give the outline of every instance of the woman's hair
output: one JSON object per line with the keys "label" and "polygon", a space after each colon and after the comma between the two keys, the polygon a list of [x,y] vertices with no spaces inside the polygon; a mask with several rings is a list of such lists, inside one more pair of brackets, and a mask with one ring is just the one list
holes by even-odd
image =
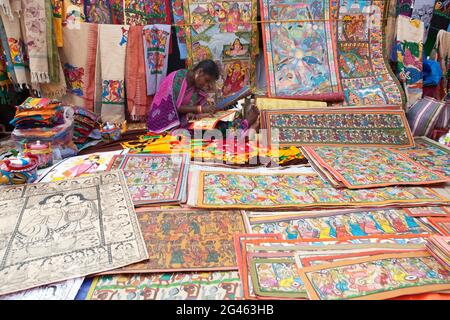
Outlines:
{"label": "woman's hair", "polygon": [[66,201],[69,197],[76,196],[82,201],[88,200],[84,197],[84,195],[80,193],[76,193],[74,194],[70,194],[65,197]]}
{"label": "woman's hair", "polygon": [[201,70],[206,74],[207,74],[212,77],[216,80],[219,79],[220,74],[218,65],[212,60],[208,59],[200,62],[194,67],[193,71]]}
{"label": "woman's hair", "polygon": [[[38,203],[40,204],[38,205],[42,205],[46,204],[49,199],[54,197],[57,196],[61,197],[65,196],[61,193],[57,193],[59,194],[53,194],[46,197]],[[59,203],[61,203],[61,200],[58,200],[60,201],[56,201]]]}

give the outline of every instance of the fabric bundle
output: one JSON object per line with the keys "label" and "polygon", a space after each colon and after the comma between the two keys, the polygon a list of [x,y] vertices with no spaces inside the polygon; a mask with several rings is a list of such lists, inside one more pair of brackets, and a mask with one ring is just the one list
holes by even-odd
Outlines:
{"label": "fabric bundle", "polygon": [[407,119],[412,132],[413,136],[426,136],[430,137],[433,130],[443,110],[445,105],[443,101],[439,101],[433,98],[429,97],[425,97],[419,100],[413,105],[409,109],[406,114]]}
{"label": "fabric bundle", "polygon": [[98,120],[99,116],[91,112],[80,107],[72,107],[74,111],[74,128],[73,141],[77,146],[79,150],[81,150],[88,146],[92,145],[95,142],[101,142],[101,134],[99,128]]}
{"label": "fabric bundle", "polygon": [[62,124],[64,123],[63,112],[63,107],[59,101],[46,98],[33,98],[29,97],[20,105],[16,107],[16,111],[15,118],[9,123],[19,129],[26,129],[39,127],[51,127]]}
{"label": "fabric bundle", "polygon": [[404,83],[404,87],[407,97],[407,104],[410,106],[422,97],[423,89],[422,71],[423,69],[422,62],[424,25],[422,21],[415,19],[411,19],[405,16],[399,16],[397,20],[397,40],[396,44],[398,71],[400,80]]}
{"label": "fabric bundle", "polygon": [[129,26],[111,25],[99,25],[99,30],[98,49],[97,55],[100,65],[96,68],[97,76],[97,81],[101,81],[101,92],[98,92],[99,84],[97,84],[96,103],[101,95],[101,118],[103,122],[115,122],[120,123],[125,120],[125,67],[126,51],[128,36]]}
{"label": "fabric bundle", "polygon": [[67,84],[67,93],[63,98],[64,103],[81,106],[90,111],[94,111],[95,76],[98,32],[98,24],[80,23],[79,28],[71,28],[68,26],[63,27],[63,37],[64,45],[61,51],[61,58],[65,77]]}
{"label": "fabric bundle", "polygon": [[147,85],[147,95],[154,95],[159,88],[162,81],[166,76],[168,60],[168,56],[170,40],[170,25],[149,25],[144,27],[143,32],[145,66]]}
{"label": "fabric bundle", "polygon": [[142,54],[143,50],[143,38],[142,36],[143,26],[131,26],[129,30],[128,39],[126,58],[125,74],[126,92],[128,112],[133,120],[145,119],[147,107],[150,99],[147,95],[146,90],[146,77],[144,56]]}

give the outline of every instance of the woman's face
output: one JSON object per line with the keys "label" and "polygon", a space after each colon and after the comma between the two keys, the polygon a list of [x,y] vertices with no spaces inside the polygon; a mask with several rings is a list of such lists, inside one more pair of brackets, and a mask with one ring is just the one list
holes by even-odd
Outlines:
{"label": "woman's face", "polygon": [[81,198],[77,195],[72,195],[68,197],[67,196],[66,201],[69,203],[77,203],[81,202]]}
{"label": "woman's face", "polygon": [[207,91],[211,90],[214,86],[216,80],[214,78],[200,70],[195,75],[194,81],[195,83],[195,87],[199,89],[201,89]]}

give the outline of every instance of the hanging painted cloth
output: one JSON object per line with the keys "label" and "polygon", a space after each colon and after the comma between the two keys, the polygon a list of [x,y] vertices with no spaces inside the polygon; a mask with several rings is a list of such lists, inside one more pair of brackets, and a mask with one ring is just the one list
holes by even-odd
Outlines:
{"label": "hanging painted cloth", "polygon": [[51,0],[52,6],[53,18],[53,22],[54,34],[57,48],[58,47],[63,47],[62,22],[63,0]]}
{"label": "hanging painted cloth", "polygon": [[127,51],[126,55],[125,78],[127,103],[128,111],[134,121],[135,120],[145,119],[147,106],[150,99],[147,95],[145,65],[144,55],[142,54],[143,50],[143,26],[131,26],[129,30],[128,37]]}
{"label": "hanging painted cloth", "polygon": [[80,22],[84,22],[85,20],[84,9],[84,1],[86,0],[63,0],[63,25],[73,25]]}
{"label": "hanging painted cloth", "polygon": [[125,67],[126,51],[129,26],[117,25],[107,25],[101,24],[99,27],[99,51],[98,53],[100,62],[101,96],[101,118],[103,122],[113,122],[120,123],[125,120],[125,86],[124,82],[125,76]]}
{"label": "hanging painted cloth", "polygon": [[71,104],[83,107],[88,110],[93,111],[94,107],[95,80],[96,60],[97,50],[98,28],[98,24],[80,23],[80,28],[71,28],[68,26],[63,26],[63,35],[64,45],[61,51],[61,58],[67,85],[67,93],[63,98],[63,103]]}
{"label": "hanging painted cloth", "polygon": [[158,89],[162,81],[166,76],[167,72],[168,56],[170,37],[170,25],[150,25],[144,27],[143,32],[144,52],[147,86],[147,95],[154,95]]}
{"label": "hanging painted cloth", "polygon": [[435,44],[435,43],[439,30],[447,30],[447,28],[450,28],[450,1],[446,0],[436,1],[434,8],[433,16],[431,21],[426,43],[425,43],[424,47],[424,51],[427,56],[431,54],[430,53]]}
{"label": "hanging painted cloth", "polygon": [[11,90],[12,82],[8,75],[7,66],[7,60],[5,56],[3,46],[1,42],[0,45],[0,103],[3,104],[7,104],[8,102],[9,92],[10,88]]}
{"label": "hanging painted cloth", "polygon": [[5,15],[11,18],[12,20],[13,16],[11,7],[10,2],[9,0],[0,0],[0,9],[4,15]]}
{"label": "hanging painted cloth", "polygon": [[169,0],[154,0],[150,1],[142,0],[125,0],[125,24],[130,25],[136,25],[159,24],[171,24]]}
{"label": "hanging painted cloth", "polygon": [[14,64],[13,64],[9,48],[8,40],[3,24],[2,20],[0,18],[0,35],[1,45],[3,52],[3,53],[5,60],[6,69],[8,76],[12,83],[12,84],[16,85],[17,81],[14,70]]}
{"label": "hanging painted cloth", "polygon": [[46,4],[45,0],[22,0],[23,15],[26,38],[26,46],[29,57],[30,63],[31,83],[50,83],[50,77],[48,61],[48,54],[46,30]]}
{"label": "hanging painted cloth", "polygon": [[423,89],[422,71],[423,67],[422,65],[423,43],[424,24],[419,20],[400,15],[397,20],[397,41],[396,45],[397,53],[397,62],[399,77],[403,83],[407,97],[407,103],[408,107],[413,104],[422,97]]}
{"label": "hanging painted cloth", "polygon": [[113,24],[117,24],[121,25],[124,24],[124,0],[109,0],[111,11],[111,23]]}
{"label": "hanging painted cloth", "polygon": [[22,37],[21,26],[19,18],[16,13],[14,15],[14,19],[11,19],[2,12],[0,13],[7,39],[12,63],[14,68],[15,82],[19,88],[30,87],[30,83],[29,62],[27,54],[25,49],[24,38]]}
{"label": "hanging painted cloth", "polygon": [[[171,0],[171,6],[174,23],[177,25],[183,25],[185,24],[183,9],[183,0]],[[187,59],[186,33],[185,28],[181,26],[177,26],[176,29],[177,42],[179,47],[180,59],[183,60]]]}
{"label": "hanging painted cloth", "polygon": [[111,24],[111,10],[109,0],[84,0],[84,10],[86,21],[87,22],[101,24]]}
{"label": "hanging painted cloth", "polygon": [[414,4],[414,0],[397,0],[396,12],[397,16],[401,15],[409,17],[411,17],[413,4]]}
{"label": "hanging painted cloth", "polygon": [[411,18],[421,20],[424,24],[424,35],[423,42],[425,43],[433,14],[434,8],[435,0],[415,0],[414,2],[414,6],[412,12]]}

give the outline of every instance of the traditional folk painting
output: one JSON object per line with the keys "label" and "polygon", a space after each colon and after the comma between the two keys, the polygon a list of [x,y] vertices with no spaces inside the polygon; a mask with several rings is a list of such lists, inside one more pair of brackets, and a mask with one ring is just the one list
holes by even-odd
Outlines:
{"label": "traditional folk painting", "polygon": [[86,22],[92,23],[103,24],[108,24],[112,23],[111,14],[111,8],[109,0],[84,0],[84,11]]}
{"label": "traditional folk painting", "polygon": [[428,222],[441,233],[445,236],[449,236],[450,234],[450,218],[446,217],[430,217],[432,218],[427,218],[427,222]]}
{"label": "traditional folk painting", "polygon": [[441,206],[439,207],[422,207],[406,208],[404,209],[408,215],[412,216],[413,217],[424,217],[428,216],[445,217],[450,217],[450,207]]}
{"label": "traditional folk painting", "polygon": [[179,271],[222,270],[230,270],[237,269],[237,265],[233,240],[233,235],[245,231],[241,214],[236,211],[207,211],[185,210],[139,211],[137,214],[150,256],[148,260],[106,273],[127,273]]}
{"label": "traditional folk painting", "polygon": [[73,178],[87,175],[106,170],[113,157],[117,155],[125,152],[123,150],[119,151],[94,153],[88,155],[78,156],[65,159],[54,165],[43,173],[39,177],[39,182],[46,182],[57,181],[69,178]]}
{"label": "traditional folk painting", "polygon": [[306,286],[310,299],[321,300],[366,299],[384,299],[409,294],[450,290],[450,280],[449,271],[427,252],[414,252],[412,253],[402,253],[386,254],[342,261],[299,269],[299,273]]}
{"label": "traditional folk painting", "polygon": [[344,106],[354,106],[367,105],[372,106],[387,104],[401,106],[403,98],[400,85],[385,59],[383,52],[384,48],[383,19],[387,5],[387,1],[375,0],[352,1],[342,0],[330,1],[330,10],[332,17],[335,21],[332,25],[337,43],[337,57],[339,73],[339,79],[344,95]]}
{"label": "traditional folk painting", "polygon": [[250,267],[253,290],[257,296],[276,298],[307,298],[307,294],[297,269],[296,264],[294,259],[282,258],[270,258],[259,258],[250,260]]}
{"label": "traditional folk painting", "polygon": [[150,1],[138,0],[124,0],[124,6],[125,20],[124,24],[131,25],[137,25],[160,24],[170,24],[171,22],[170,6],[168,0],[154,0]]}
{"label": "traditional folk painting", "polygon": [[406,203],[413,204],[429,203],[444,204],[449,202],[450,200],[428,188],[414,187],[391,187],[353,190],[347,189],[335,189],[316,174],[296,174],[292,173],[270,174],[262,174],[230,172],[199,171],[199,182],[196,206],[211,208],[248,208],[305,207],[327,207],[340,206],[344,207],[361,206],[375,206]]}
{"label": "traditional folk painting", "polygon": [[148,255],[123,174],[119,170],[105,173],[54,182],[12,186],[0,188],[0,207],[2,208],[0,216],[0,295],[117,268],[147,259]]}
{"label": "traditional folk painting", "polygon": [[440,183],[450,181],[450,178],[428,169],[418,163],[413,161],[405,155],[394,150],[380,147],[373,148],[337,147],[319,146],[314,147],[304,147],[305,152],[316,160],[321,167],[328,171],[348,188],[352,189],[387,186],[389,185],[426,184]]}
{"label": "traditional folk painting", "polygon": [[382,209],[364,210],[358,209],[356,210],[332,210],[296,213],[289,213],[283,214],[280,212],[273,216],[252,216],[252,212],[244,213],[246,224],[247,232],[260,234],[273,233],[281,235],[283,239],[289,240],[300,239],[345,239],[353,237],[363,237],[387,235],[393,236],[398,235],[413,234],[417,235],[422,234],[429,234],[429,231],[424,224],[417,219],[408,215],[405,209]]}
{"label": "traditional folk painting", "polygon": [[186,40],[188,53],[187,66],[192,67],[199,62],[205,59],[212,59],[217,62],[221,70],[220,84],[218,102],[218,107],[222,108],[234,102],[244,95],[248,93],[254,78],[256,55],[258,50],[257,25],[251,22],[256,20],[257,10],[256,0],[222,1],[200,0],[191,1],[184,0],[184,20],[191,26],[186,29]]}
{"label": "traditional folk painting", "polygon": [[410,148],[402,150],[402,152],[415,161],[432,170],[450,177],[450,148],[438,143],[437,142],[425,137],[414,137],[415,147]]}
{"label": "traditional folk painting", "polygon": [[261,0],[261,11],[263,23],[263,34],[269,96],[278,97],[294,97],[315,100],[324,100],[335,101],[344,100],[340,87],[336,56],[336,51],[332,23],[330,19],[330,5],[329,0]]}
{"label": "traditional folk painting", "polygon": [[149,155],[131,154],[129,155],[117,156],[112,159],[107,170],[119,169],[123,170],[133,201],[134,205],[142,205],[160,203],[178,203],[182,201],[186,194],[187,177],[189,164],[189,156],[185,154],[179,154],[167,155],[161,154]]}
{"label": "traditional folk painting", "polygon": [[301,145],[310,146],[346,146],[350,145],[359,146],[408,147],[413,146],[414,142],[404,111],[394,111],[371,110],[367,108],[363,110],[338,110],[334,109],[294,110],[284,111],[272,110],[262,111],[262,128],[267,129],[266,135],[269,144],[278,144],[282,146],[297,146]]}
{"label": "traditional folk painting", "polygon": [[230,271],[228,272],[177,273],[170,274],[168,273],[159,274],[137,275],[121,275],[96,277],[93,281],[85,300],[242,300],[242,291],[241,282],[237,271]]}
{"label": "traditional folk painting", "polygon": [[82,277],[65,281],[34,288],[19,292],[11,294],[0,296],[0,300],[74,300],[83,282],[84,278]]}

